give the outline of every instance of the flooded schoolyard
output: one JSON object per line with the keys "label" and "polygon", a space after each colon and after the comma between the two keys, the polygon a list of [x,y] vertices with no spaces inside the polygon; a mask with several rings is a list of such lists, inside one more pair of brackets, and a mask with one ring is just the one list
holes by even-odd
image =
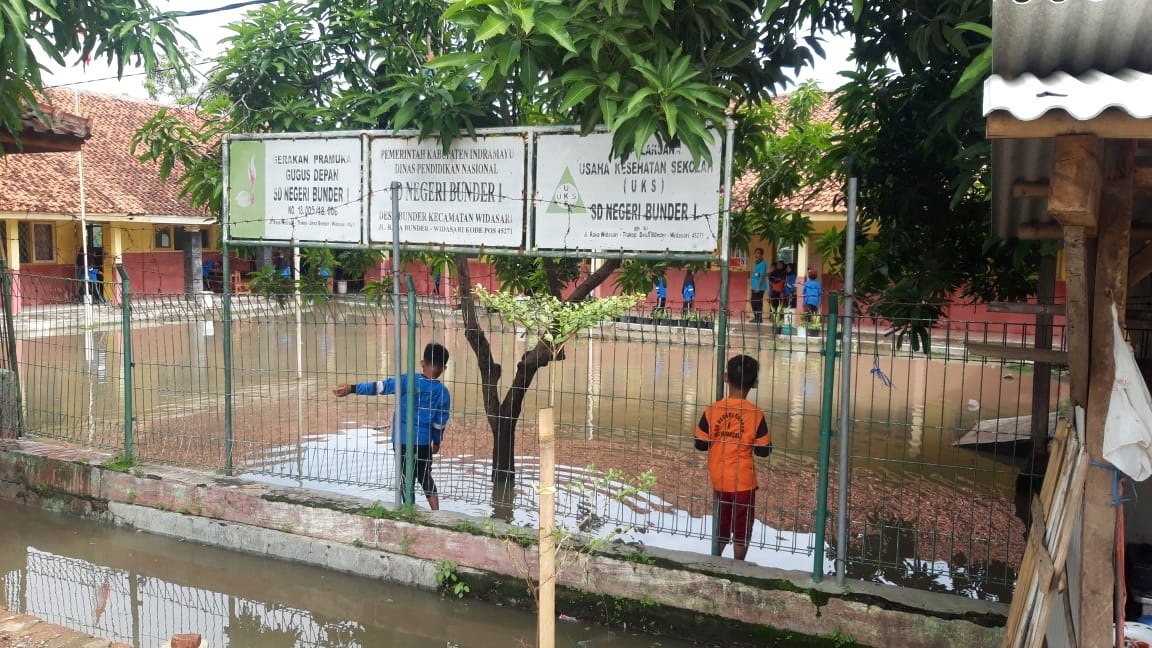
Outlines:
{"label": "flooded schoolyard", "polygon": [[[539,408],[553,402],[560,434],[559,505],[566,524],[618,540],[707,553],[711,528],[711,498],[704,455],[693,450],[693,429],[704,406],[717,396],[717,351],[710,331],[626,330],[610,323],[569,345],[565,360],[541,370],[525,396],[516,442],[518,480],[512,493],[494,493],[490,477],[493,439],[484,411],[480,373],[456,312],[424,308],[416,329],[417,349],[432,340],[447,345],[453,356],[443,380],[453,394],[452,419],[433,471],[446,509],[534,524],[535,418]],[[339,491],[386,501],[394,499],[395,458],[389,441],[392,398],[333,398],[329,390],[338,383],[381,379],[395,371],[394,328],[383,308],[372,312],[335,303],[296,318],[290,309],[271,307],[249,312],[232,324],[231,375],[226,377],[223,326],[216,311],[188,311],[132,330],[133,447],[142,459],[220,472],[227,464],[225,430],[231,423],[234,472],[259,480]],[[952,351],[927,357],[862,343],[853,355],[849,572],[851,576],[1007,601],[1024,545],[1024,525],[1016,515],[1014,488],[1019,461],[1009,454],[982,454],[952,446],[959,435],[983,420],[1024,416],[1031,412],[1032,367],[967,361]],[[723,356],[746,352],[761,361],[760,386],[750,396],[769,416],[775,452],[758,467],[761,485],[750,561],[809,571],[815,551],[834,552],[830,544],[815,547],[815,505],[824,359],[817,342],[736,326]],[[120,331],[94,329],[18,339],[29,430],[114,450],[123,446],[124,337]],[[529,339],[495,319],[482,321],[503,370],[502,398]],[[648,470],[657,478],[651,492],[632,492],[627,481]],[[836,475],[833,462],[829,538],[834,538]],[[1054,409],[1066,396],[1053,376],[1050,403]]]}

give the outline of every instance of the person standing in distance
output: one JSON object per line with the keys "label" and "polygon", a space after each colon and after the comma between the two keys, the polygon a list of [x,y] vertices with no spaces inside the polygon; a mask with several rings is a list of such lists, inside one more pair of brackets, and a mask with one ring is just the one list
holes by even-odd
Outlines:
{"label": "person standing in distance", "polygon": [[773,448],[764,412],[746,397],[758,384],[759,362],[748,355],[737,355],[728,360],[725,376],[729,389],[729,396],[708,406],[699,420],[695,433],[695,449],[708,452],[709,474],[715,497],[719,500],[719,535],[716,539],[721,555],[729,541],[733,544],[734,559],[745,560],[754,520],[755,494],[758,487],[754,457],[769,457]]}
{"label": "person standing in distance", "polygon": [[[421,363],[421,373],[417,374],[414,382],[416,410],[413,421],[415,441],[415,481],[421,485],[431,510],[439,510],[438,493],[431,472],[432,456],[439,452],[450,410],[450,392],[439,380],[445,369],[449,358],[449,352],[442,344],[430,343],[425,347]],[[404,457],[403,473],[408,473],[406,446],[403,445],[410,414],[407,410],[408,376],[403,374],[400,378],[400,401],[399,416],[393,415],[392,436],[393,447]],[[370,396],[396,394],[397,378],[388,378],[380,381],[338,385],[333,391],[334,395],[341,398],[352,394]]]}
{"label": "person standing in distance", "polygon": [[683,315],[686,316],[692,312],[696,291],[693,271],[689,268],[686,272],[682,288],[683,308]]}
{"label": "person standing in distance", "polygon": [[751,291],[750,302],[752,313],[751,321],[755,323],[762,323],[764,296],[767,289],[767,265],[763,257],[764,253],[763,248],[755,248],[754,253],[754,263],[751,278]]}

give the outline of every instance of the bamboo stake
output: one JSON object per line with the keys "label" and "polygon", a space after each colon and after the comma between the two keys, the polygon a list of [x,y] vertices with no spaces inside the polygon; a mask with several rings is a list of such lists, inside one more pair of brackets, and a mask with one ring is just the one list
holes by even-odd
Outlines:
{"label": "bamboo stake", "polygon": [[540,516],[539,549],[538,648],[553,648],[555,644],[555,618],[556,552],[555,519],[555,442],[554,413],[552,407],[539,410],[540,481],[539,488]]}

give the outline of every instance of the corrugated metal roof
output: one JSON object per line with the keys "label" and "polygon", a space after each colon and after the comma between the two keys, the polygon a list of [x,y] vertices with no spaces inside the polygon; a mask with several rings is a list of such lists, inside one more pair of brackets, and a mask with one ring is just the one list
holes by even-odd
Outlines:
{"label": "corrugated metal roof", "polygon": [[[1080,120],[1090,119],[1111,106],[1140,119],[1152,117],[1152,76],[1152,0],[993,0],[993,76],[985,84],[984,111],[1006,110],[1018,119],[1033,120],[1052,110],[1062,110]],[[992,185],[993,233],[1006,238],[1017,236],[1026,228],[1056,224],[1048,215],[1046,198],[1012,197],[1015,183],[1048,183],[1051,174],[1053,144],[1051,139],[997,139],[992,142]],[[1143,203],[1133,211],[1138,216],[1152,211]]]}
{"label": "corrugated metal roof", "polygon": [[993,0],[993,73],[1009,79],[1028,73],[1043,77],[1059,71],[1077,76],[1092,69],[1110,74],[1126,68],[1152,73],[1152,49],[1149,45],[1149,28],[1152,24],[1152,2],[1143,0]]}
{"label": "corrugated metal roof", "polygon": [[1133,117],[1144,119],[1152,116],[1152,74],[1126,69],[1113,74],[1090,70],[1077,77],[1064,72],[1057,72],[1045,78],[1039,78],[1029,72],[1010,80],[995,74],[984,85],[984,115],[996,110],[1005,110],[1020,120],[1033,120],[1051,110],[1062,110],[1079,120],[1092,119],[1108,108],[1118,108]]}

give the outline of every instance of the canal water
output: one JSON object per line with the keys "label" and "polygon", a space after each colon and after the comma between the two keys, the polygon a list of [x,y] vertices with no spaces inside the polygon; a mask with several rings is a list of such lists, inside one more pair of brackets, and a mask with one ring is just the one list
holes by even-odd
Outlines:
{"label": "canal water", "polygon": [[[440,597],[434,593],[282,561],[216,549],[0,501],[0,602],[15,611],[30,614],[52,623],[139,648],[157,648],[174,633],[200,632],[211,648],[393,647],[398,648],[510,648],[535,646],[535,617],[528,613],[479,602]],[[557,626],[557,646],[585,648],[686,648],[692,644],[666,637],[652,637],[584,622],[560,621]]]}

